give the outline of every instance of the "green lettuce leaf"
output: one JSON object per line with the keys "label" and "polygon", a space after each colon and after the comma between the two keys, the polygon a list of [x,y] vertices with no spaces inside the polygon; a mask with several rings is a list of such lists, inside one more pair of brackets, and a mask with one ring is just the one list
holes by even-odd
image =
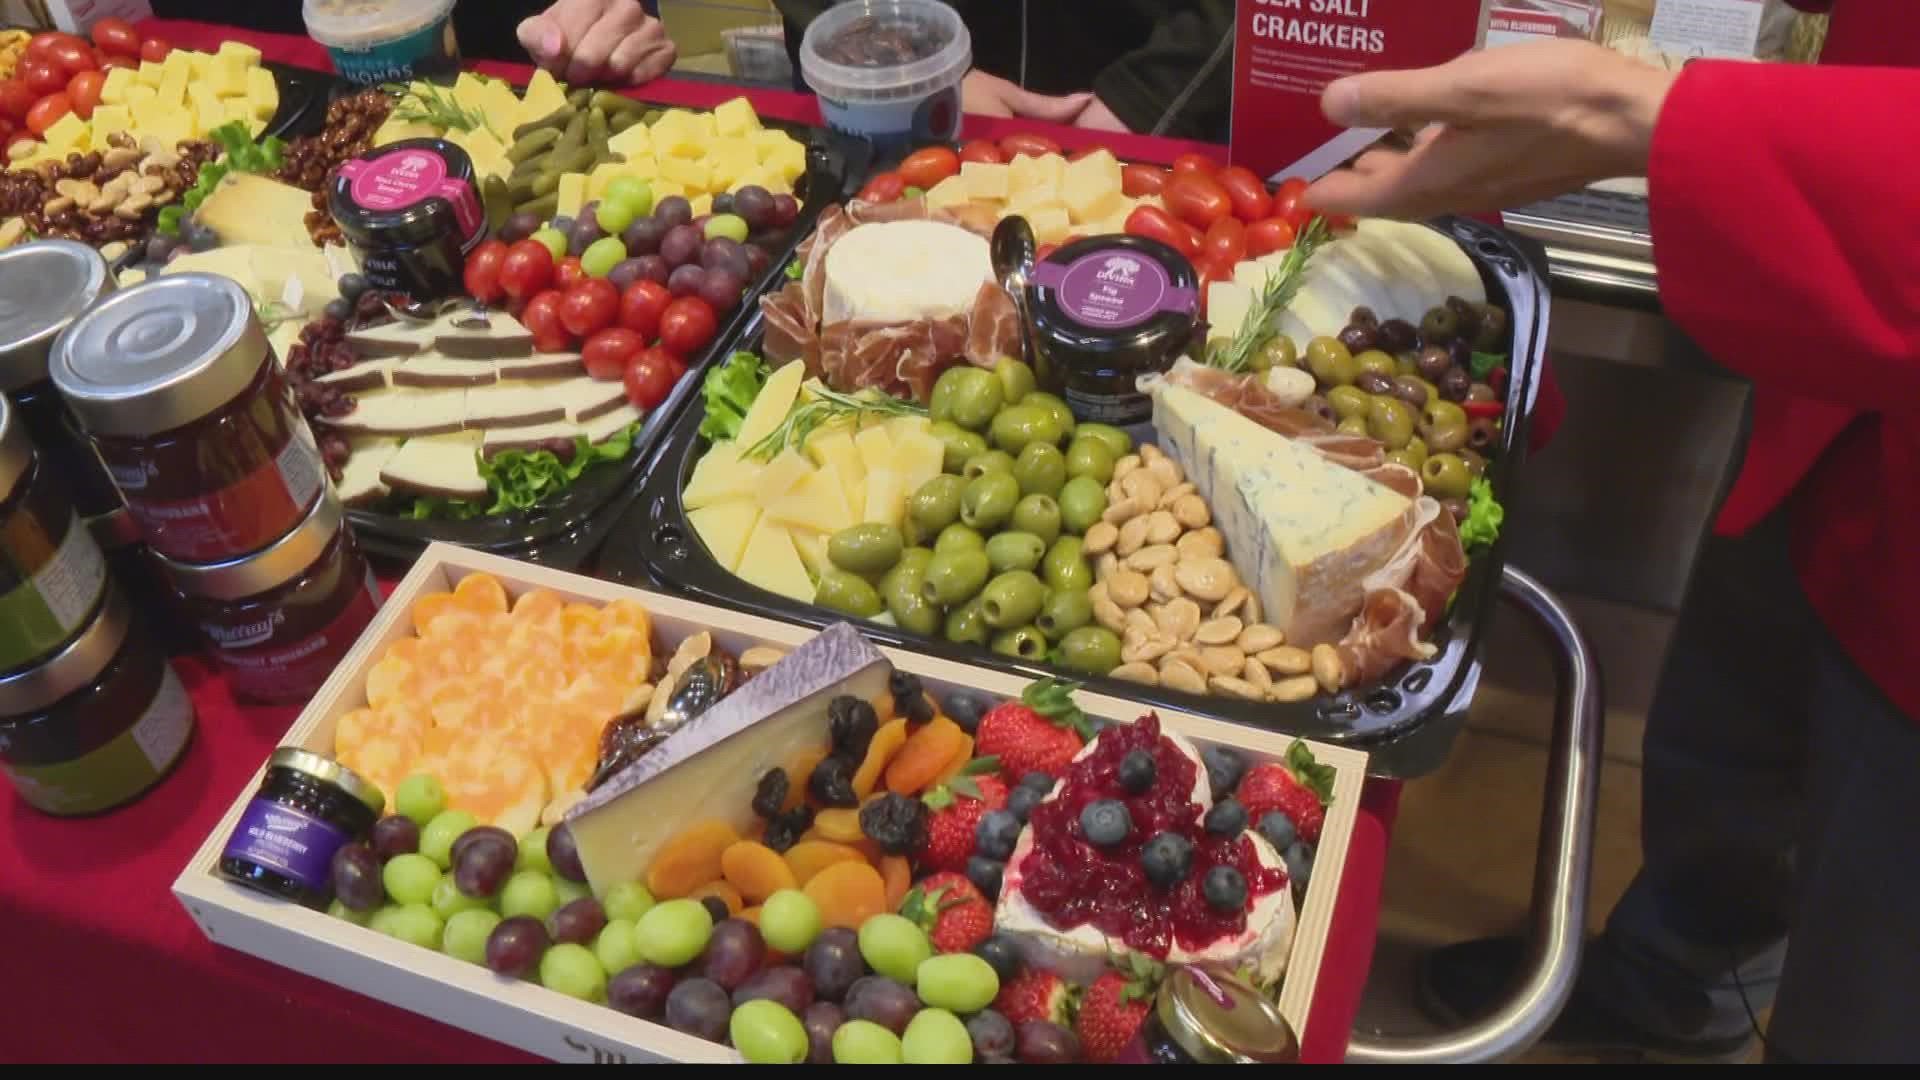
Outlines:
{"label": "green lettuce leaf", "polygon": [[731,439],[739,433],[745,417],[768,377],[768,369],[758,356],[750,352],[736,351],[724,363],[710,368],[704,379],[703,388],[706,411],[698,434],[710,440]]}
{"label": "green lettuce leaf", "polygon": [[489,489],[487,496],[468,500],[427,497],[417,497],[402,516],[414,519],[468,520],[483,516],[493,516],[529,509],[563,491],[593,465],[625,459],[642,425],[638,422],[596,446],[578,436],[572,462],[564,463],[550,450],[510,450],[479,462],[479,470]]}
{"label": "green lettuce leaf", "polygon": [[791,281],[797,281],[802,278],[804,270],[804,266],[801,260],[795,259],[788,264],[784,271],[786,278]]}
{"label": "green lettuce leaf", "polygon": [[1463,547],[1469,552],[1492,545],[1497,539],[1504,521],[1504,509],[1493,495],[1490,482],[1483,476],[1474,480],[1470,487],[1468,517],[1459,530]]}

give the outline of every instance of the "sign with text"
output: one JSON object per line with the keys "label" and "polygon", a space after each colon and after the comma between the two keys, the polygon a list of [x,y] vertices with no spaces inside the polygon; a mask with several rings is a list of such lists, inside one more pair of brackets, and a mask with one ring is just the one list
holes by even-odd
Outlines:
{"label": "sign with text", "polygon": [[1380,129],[1343,129],[1327,121],[1320,110],[1320,94],[1333,79],[1370,70],[1431,66],[1473,49],[1479,39],[1483,0],[1238,0],[1230,152],[1232,162],[1273,180],[1293,175],[1313,178],[1332,170],[1386,133]]}

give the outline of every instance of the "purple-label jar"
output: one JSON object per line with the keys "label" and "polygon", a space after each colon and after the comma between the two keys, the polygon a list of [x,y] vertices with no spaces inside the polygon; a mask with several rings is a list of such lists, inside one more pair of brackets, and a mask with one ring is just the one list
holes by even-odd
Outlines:
{"label": "purple-label jar", "polygon": [[1097,250],[1066,263],[1045,261],[1034,267],[1032,282],[1054,289],[1060,309],[1087,326],[1120,329],[1140,324],[1161,312],[1193,313],[1196,306],[1196,289],[1174,283],[1173,275],[1164,264],[1127,250]]}
{"label": "purple-label jar", "polygon": [[1141,376],[1167,371],[1192,338],[1199,321],[1198,280],[1190,263],[1171,247],[1139,236],[1098,236],[1066,245],[1034,265],[1029,275],[1029,296],[1039,374],[1043,386],[1063,397],[1077,418],[1120,426],[1147,422],[1151,415],[1151,400],[1136,386]]}
{"label": "purple-label jar", "polygon": [[1165,977],[1141,1026],[1116,1059],[1115,1064],[1275,1064],[1297,1062],[1299,1044],[1291,1028],[1265,993],[1238,978],[1177,965]]}
{"label": "purple-label jar", "polygon": [[377,787],[329,757],[290,746],[276,751],[270,759],[263,783],[237,823],[218,862],[223,876],[263,892],[293,900],[316,910],[325,910],[332,893],[331,861],[341,846],[368,834],[384,806],[384,797]]}

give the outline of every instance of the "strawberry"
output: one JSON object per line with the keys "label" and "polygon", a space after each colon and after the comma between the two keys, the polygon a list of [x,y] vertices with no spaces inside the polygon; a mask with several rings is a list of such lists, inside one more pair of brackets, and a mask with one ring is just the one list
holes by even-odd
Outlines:
{"label": "strawberry", "polygon": [[969,762],[953,780],[928,792],[922,799],[932,812],[929,817],[926,843],[918,853],[919,864],[926,870],[963,872],[968,859],[974,852],[976,829],[981,818],[990,811],[1004,808],[1009,795],[1008,787],[994,774],[1000,765],[996,759],[980,758]]}
{"label": "strawberry", "polygon": [[992,935],[993,909],[967,878],[958,873],[944,871],[930,876],[909,891],[899,912],[927,932],[936,951],[942,953],[967,952]]}
{"label": "strawberry", "polygon": [[1081,1042],[1085,1058],[1094,1063],[1115,1061],[1147,1017],[1162,971],[1159,964],[1139,953],[1130,953],[1124,970],[1108,970],[1086,990],[1073,1027]]}
{"label": "strawberry", "polygon": [[1066,982],[1053,972],[1038,968],[1027,968],[1001,988],[992,1007],[1017,1027],[1026,1021],[1035,1020],[1047,1021],[1066,1027],[1071,1027],[1078,1002],[1078,988]]}
{"label": "strawberry", "polygon": [[1092,735],[1085,716],[1074,703],[1071,696],[1079,684],[1049,678],[1030,685],[1018,702],[1005,702],[990,709],[981,717],[976,734],[975,752],[999,758],[1004,774],[1016,783],[1028,773],[1037,771],[1058,778]]}
{"label": "strawberry", "polygon": [[1279,810],[1291,820],[1299,837],[1309,844],[1317,843],[1324,822],[1325,806],[1330,801],[1333,770],[1316,762],[1306,745],[1296,740],[1288,750],[1285,764],[1271,763],[1258,765],[1248,770],[1238,786],[1236,798],[1246,807],[1249,824],[1256,824],[1268,811]]}

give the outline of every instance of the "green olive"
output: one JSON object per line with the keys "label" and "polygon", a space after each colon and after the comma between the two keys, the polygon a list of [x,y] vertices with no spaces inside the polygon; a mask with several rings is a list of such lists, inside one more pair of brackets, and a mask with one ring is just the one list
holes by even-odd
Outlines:
{"label": "green olive", "polygon": [[911,516],[907,515],[904,519],[901,528],[903,539],[908,548],[928,546],[937,533],[922,528]]}
{"label": "green olive", "polygon": [[929,602],[948,608],[961,604],[975,596],[986,583],[990,570],[990,565],[983,551],[967,550],[942,553],[937,551],[926,570],[922,586],[922,594]]}
{"label": "green olive", "polygon": [[1048,596],[1045,604],[1035,621],[1036,626],[1052,641],[1058,642],[1068,633],[1092,622],[1093,616],[1089,591],[1075,590],[1054,590]]}
{"label": "green olive", "polygon": [[1067,458],[1056,445],[1035,442],[1028,444],[1016,458],[1013,473],[1022,494],[1041,494],[1056,497],[1068,477]]}
{"label": "green olive", "polygon": [[944,626],[944,637],[952,642],[985,646],[989,643],[990,634],[979,599],[976,598],[948,612]]}
{"label": "green olive", "polygon": [[1050,546],[1059,536],[1062,523],[1062,508],[1054,498],[1036,493],[1022,497],[1015,506],[1009,524],[1012,529],[1036,536]]}
{"label": "green olive", "polygon": [[963,429],[949,421],[940,421],[931,425],[929,433],[941,442],[944,448],[943,468],[946,473],[959,473],[970,458],[987,452],[989,448],[983,436]]}
{"label": "green olive", "polygon": [[1358,371],[1351,353],[1345,345],[1333,337],[1317,337],[1309,344],[1306,355],[1308,368],[1321,386],[1346,385],[1352,382]]}
{"label": "green olive", "polygon": [[1325,396],[1337,415],[1342,419],[1353,417],[1364,418],[1370,406],[1370,398],[1364,391],[1352,386],[1339,386],[1331,388]]}
{"label": "green olive", "polygon": [[942,378],[960,372],[959,380],[953,392],[950,419],[958,426],[975,432],[985,431],[1003,405],[1003,391],[1000,381],[989,371],[968,365],[949,370]]}
{"label": "green olive", "polygon": [[903,553],[901,559],[881,580],[878,591],[895,623],[905,630],[925,636],[937,635],[941,627],[940,609],[927,600],[922,590],[926,571],[934,556],[932,551],[924,548],[911,548]]}
{"label": "green olive", "polygon": [[1061,434],[1060,428],[1051,412],[1042,406],[1029,401],[1002,410],[991,422],[991,440],[996,447],[1010,454],[1017,455],[1028,445],[1034,443],[1057,444]]}
{"label": "green olive", "polygon": [[1002,386],[1003,404],[1010,405],[1019,403],[1036,388],[1037,382],[1032,368],[1023,362],[1012,357],[1002,357],[996,363],[993,370]]}
{"label": "green olive", "polygon": [[926,536],[937,535],[940,531],[959,519],[963,494],[969,482],[958,476],[943,474],[927,480],[909,499],[906,507],[909,520]]}
{"label": "green olive", "polygon": [[1046,650],[1046,640],[1037,628],[1030,625],[1003,631],[993,636],[990,647],[996,654],[1028,660],[1038,660],[1044,657]]}
{"label": "green olive", "polygon": [[1418,376],[1420,372],[1417,359],[1417,354],[1411,353],[1400,354],[1396,363],[1395,376]]}
{"label": "green olive", "polygon": [[1054,394],[1036,390],[1023,399],[1022,404],[1043,407],[1051,414],[1059,430],[1059,435],[1052,441],[1057,444],[1072,438],[1076,434],[1077,428],[1076,420],[1070,408],[1064,400]]}
{"label": "green olive", "polygon": [[1123,429],[1102,423],[1085,423],[1077,425],[1072,442],[1077,443],[1083,439],[1096,439],[1106,446],[1111,456],[1116,460],[1135,450],[1133,440]]}
{"label": "green olive", "polygon": [[1267,369],[1297,367],[1299,360],[1297,346],[1287,334],[1277,334],[1258,351],[1258,365]]}
{"label": "green olive", "polygon": [[1390,354],[1377,348],[1360,353],[1355,359],[1358,371],[1363,372],[1370,371],[1389,376],[1396,374],[1398,361]]}
{"label": "green olive", "polygon": [[1116,457],[1112,453],[1106,441],[1085,435],[1084,431],[1074,439],[1066,455],[1066,471],[1069,476],[1090,476],[1104,485],[1111,481],[1115,470]]}
{"label": "green olive", "polygon": [[984,552],[984,540],[978,532],[962,523],[956,522],[941,530],[936,538],[933,548],[935,555],[961,551],[977,551]]}
{"label": "green olive", "polygon": [[1421,470],[1425,493],[1441,499],[1466,498],[1474,477],[1467,464],[1460,456],[1450,453],[1434,454],[1427,460]]}
{"label": "green olive", "polygon": [[1493,305],[1483,305],[1479,308],[1480,320],[1474,336],[1473,345],[1476,350],[1486,352],[1503,352],[1508,340],[1509,330],[1509,318],[1505,310]]}
{"label": "green olive", "polygon": [[1341,419],[1336,426],[1336,430],[1344,434],[1363,436],[1369,436],[1367,424],[1364,416],[1354,416]]}
{"label": "green olive", "polygon": [[984,531],[996,528],[1009,519],[1020,496],[1020,485],[1011,473],[992,472],[967,482],[961,501],[960,520],[973,529]]}
{"label": "green olive", "polygon": [[970,481],[988,472],[1012,472],[1014,460],[1010,454],[1000,450],[988,450],[968,458],[961,471],[961,475]]}
{"label": "green olive", "polygon": [[1417,438],[1409,442],[1407,447],[1386,453],[1387,460],[1404,466],[1418,473],[1429,456],[1424,444]]}
{"label": "green olive", "polygon": [[1425,426],[1439,426],[1456,424],[1466,425],[1468,418],[1463,408],[1459,404],[1439,398],[1437,395],[1430,398],[1422,410],[1422,421]]}
{"label": "green olive", "polygon": [[905,549],[894,566],[881,577],[878,587],[884,600],[891,589],[906,588],[917,593],[927,568],[935,554],[930,548],[916,546]]}
{"label": "green olive", "polygon": [[1045,553],[1048,544],[1039,536],[1029,532],[1011,531],[997,534],[987,540],[985,550],[992,570],[998,574],[1011,570],[1032,571],[1037,567]]}
{"label": "green olive", "polygon": [[957,389],[965,379],[965,367],[953,367],[942,373],[936,381],[929,397],[928,408],[930,419],[937,423],[951,420],[953,412],[953,403]]}
{"label": "green olive", "polygon": [[990,626],[998,630],[1010,629],[1028,624],[1039,614],[1046,598],[1046,588],[1030,570],[1010,570],[999,575],[988,582],[981,594],[984,614]]}
{"label": "green olive", "polygon": [[1467,444],[1470,433],[1470,425],[1463,419],[1458,421],[1446,420],[1440,423],[1423,423],[1420,429],[1430,450],[1437,452],[1451,452],[1458,451]]}
{"label": "green olive", "polygon": [[859,575],[838,569],[829,569],[820,576],[814,599],[814,604],[845,614],[866,618],[880,614],[885,609],[875,587]]}
{"label": "green olive", "polygon": [[1105,675],[1120,665],[1121,643],[1117,635],[1103,626],[1082,626],[1066,634],[1060,643],[1059,652],[1060,662],[1067,668],[1091,675]]}
{"label": "green olive", "polygon": [[1459,333],[1460,326],[1458,314],[1444,305],[1432,308],[1423,317],[1420,327],[1422,341],[1429,345],[1446,345],[1451,343]]}
{"label": "green olive", "polygon": [[1082,554],[1082,540],[1077,536],[1061,536],[1051,547],[1042,560],[1042,570],[1046,583],[1053,589],[1065,591],[1090,589],[1093,584],[1092,569]]}
{"label": "green olive", "polygon": [[890,524],[869,522],[839,530],[828,539],[828,559],[839,569],[866,577],[883,573],[899,562],[905,543],[899,529]]}
{"label": "green olive", "polygon": [[1414,413],[1404,401],[1385,395],[1376,395],[1372,400],[1367,417],[1367,433],[1391,449],[1402,449],[1412,437],[1414,430]]}

